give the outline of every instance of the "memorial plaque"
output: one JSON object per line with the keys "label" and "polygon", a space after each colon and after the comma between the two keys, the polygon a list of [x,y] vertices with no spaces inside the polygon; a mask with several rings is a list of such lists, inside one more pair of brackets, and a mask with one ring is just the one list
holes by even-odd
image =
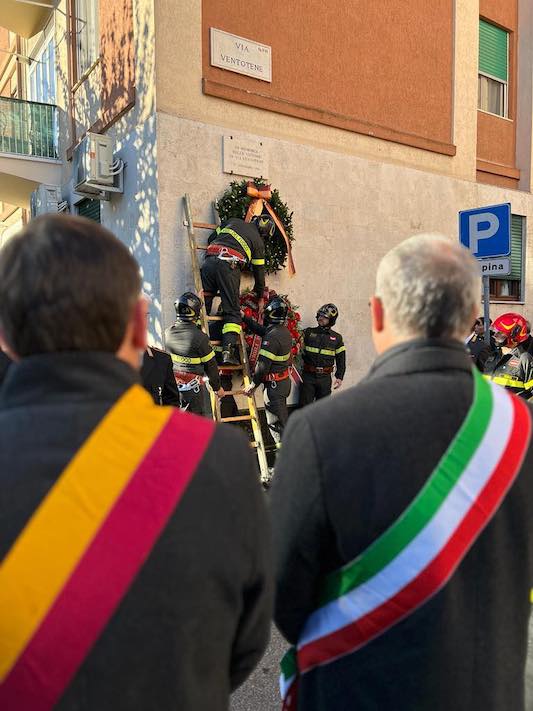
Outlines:
{"label": "memorial plaque", "polygon": [[261,141],[235,137],[231,136],[224,136],[223,141],[223,172],[253,178],[268,178],[268,162],[264,145]]}

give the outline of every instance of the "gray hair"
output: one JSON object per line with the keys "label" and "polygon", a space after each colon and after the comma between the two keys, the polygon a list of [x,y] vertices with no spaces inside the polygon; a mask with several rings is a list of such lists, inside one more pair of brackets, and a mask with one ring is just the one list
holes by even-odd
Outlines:
{"label": "gray hair", "polygon": [[376,281],[376,294],[382,301],[386,317],[396,335],[432,338],[456,338],[465,335],[471,325],[472,312],[480,298],[480,271],[477,263],[468,250],[440,234],[418,234],[402,242],[385,255],[378,266]]}

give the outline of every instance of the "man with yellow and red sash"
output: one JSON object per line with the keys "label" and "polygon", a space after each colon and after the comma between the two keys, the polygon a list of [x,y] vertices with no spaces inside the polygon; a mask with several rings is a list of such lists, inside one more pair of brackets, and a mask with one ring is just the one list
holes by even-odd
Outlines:
{"label": "man with yellow and red sash", "polygon": [[146,711],[150,709],[221,711],[228,708],[230,691],[243,682],[260,658],[268,640],[271,610],[270,600],[269,529],[255,465],[245,436],[234,430],[171,407],[158,407],[141,385],[138,370],[146,342],[146,306],[140,294],[139,267],[125,246],[105,229],[83,218],[47,215],[33,221],[0,251],[0,343],[15,360],[0,397],[0,708],[4,711],[79,711]]}
{"label": "man with yellow and red sash", "polygon": [[485,379],[472,365],[462,345],[479,304],[479,270],[470,253],[441,235],[418,235],[398,245],[382,259],[377,272],[376,294],[371,301],[372,333],[378,356],[366,379],[354,388],[296,413],[289,421],[274,480],[271,500],[277,568],[276,623],[293,647],[282,662],[281,687],[285,711],[473,711],[523,711],[530,595],[533,579],[533,455],[531,447],[531,410],[526,402]]}

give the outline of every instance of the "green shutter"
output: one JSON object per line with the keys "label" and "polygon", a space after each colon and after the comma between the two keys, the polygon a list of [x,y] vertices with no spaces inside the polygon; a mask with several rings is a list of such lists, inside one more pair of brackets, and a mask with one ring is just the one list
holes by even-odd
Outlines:
{"label": "green shutter", "polygon": [[77,205],[79,215],[87,218],[99,223],[101,222],[100,215],[100,201],[92,199],[85,199]]}
{"label": "green shutter", "polygon": [[522,260],[523,250],[522,241],[523,217],[516,215],[512,215],[511,222],[511,275],[507,278],[515,280],[522,280]]}
{"label": "green shutter", "polygon": [[508,33],[492,24],[480,19],[479,24],[479,71],[504,81],[508,81]]}

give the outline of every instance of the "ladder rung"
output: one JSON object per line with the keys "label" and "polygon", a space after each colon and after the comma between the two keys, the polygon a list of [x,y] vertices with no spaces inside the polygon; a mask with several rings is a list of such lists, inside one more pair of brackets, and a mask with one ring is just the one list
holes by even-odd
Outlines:
{"label": "ladder rung", "polygon": [[213,345],[221,345],[222,343],[222,341],[220,340],[210,340],[210,344]]}
{"label": "ladder rung", "polygon": [[227,370],[243,370],[244,366],[242,364],[240,365],[223,365],[223,364],[219,366],[220,369]]}
{"label": "ladder rung", "polygon": [[209,316],[209,315],[206,317],[208,321],[221,321],[223,320],[223,316]]}
{"label": "ladder rung", "polygon": [[226,423],[233,422],[237,422],[252,421],[254,418],[250,415],[244,415],[242,416],[231,417],[225,418],[221,418],[220,422]]}
{"label": "ladder rung", "polygon": [[193,226],[194,228],[215,230],[217,227],[217,225],[208,223],[198,222],[194,222],[193,220]]}
{"label": "ladder rung", "polygon": [[207,250],[207,246],[200,246],[196,245],[196,249],[198,250],[202,250],[203,251]]}
{"label": "ladder rung", "polygon": [[[225,391],[225,396],[231,396],[240,395],[244,395],[244,391],[242,389],[239,389],[235,390]],[[222,369],[223,369],[221,365],[220,367]]]}

